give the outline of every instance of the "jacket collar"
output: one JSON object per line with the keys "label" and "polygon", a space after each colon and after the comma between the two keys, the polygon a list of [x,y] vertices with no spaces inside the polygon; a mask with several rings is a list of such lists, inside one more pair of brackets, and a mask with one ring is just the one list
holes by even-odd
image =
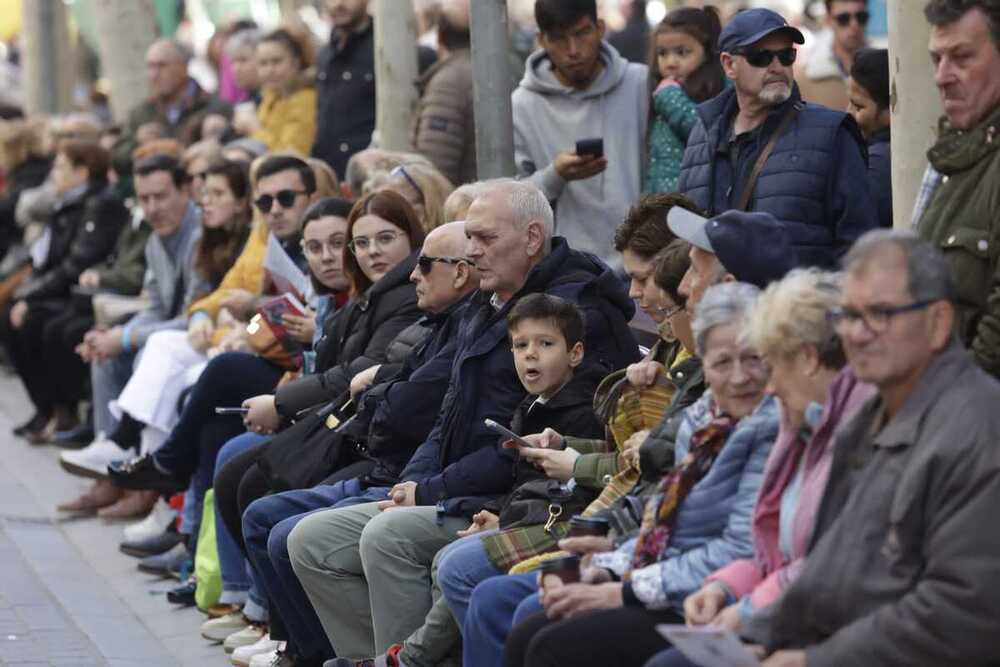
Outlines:
{"label": "jacket collar", "polygon": [[890,128],[885,128],[873,134],[867,142],[869,146],[881,143],[891,143],[891,132]]}
{"label": "jacket collar", "polygon": [[[873,442],[876,447],[891,448],[910,446],[915,444],[922,428],[925,414],[939,399],[942,395],[954,386],[959,376],[972,364],[967,351],[960,343],[954,341],[931,362],[918,382],[914,391],[906,400],[900,410],[874,438]],[[883,406],[881,399],[877,402],[877,407],[880,411]]]}
{"label": "jacket collar", "polygon": [[[711,146],[718,146],[720,142],[728,139],[728,130],[739,109],[736,93],[735,86],[726,88],[722,93],[698,106],[697,111],[705,126]],[[791,93],[788,100],[772,108],[761,127],[761,136],[769,135],[781,121],[786,109],[790,106],[801,103],[801,95],[797,84],[793,81]]]}
{"label": "jacket collar", "polygon": [[988,155],[997,151],[1000,146],[1000,106],[974,129],[966,131],[958,130],[951,128],[945,116],[939,122],[939,139],[927,154],[929,162],[938,171],[944,174],[953,174],[970,168]]}
{"label": "jacket collar", "polygon": [[381,278],[367,289],[359,301],[359,307],[363,310],[367,309],[370,300],[395,288],[410,283],[409,277],[415,268],[419,249],[398,264]]}

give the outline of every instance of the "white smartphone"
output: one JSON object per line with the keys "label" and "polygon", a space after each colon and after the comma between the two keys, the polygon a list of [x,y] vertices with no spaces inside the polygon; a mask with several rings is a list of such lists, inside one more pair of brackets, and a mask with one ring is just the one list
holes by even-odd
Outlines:
{"label": "white smartphone", "polygon": [[485,425],[492,430],[514,442],[521,447],[533,447],[532,445],[521,437],[517,435],[510,430],[491,419],[488,418],[484,420]]}

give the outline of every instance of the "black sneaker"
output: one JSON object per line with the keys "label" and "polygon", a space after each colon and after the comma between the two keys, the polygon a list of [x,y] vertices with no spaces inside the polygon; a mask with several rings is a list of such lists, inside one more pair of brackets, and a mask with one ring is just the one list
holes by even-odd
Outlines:
{"label": "black sneaker", "polygon": [[23,436],[27,433],[40,431],[46,427],[50,418],[50,416],[37,411],[28,421],[14,428],[13,433],[18,436]]}
{"label": "black sneaker", "polygon": [[161,472],[156,466],[151,455],[149,454],[129,460],[111,463],[108,467],[108,475],[114,485],[121,488],[137,490],[154,490],[169,494],[186,489],[187,484],[172,475]]}

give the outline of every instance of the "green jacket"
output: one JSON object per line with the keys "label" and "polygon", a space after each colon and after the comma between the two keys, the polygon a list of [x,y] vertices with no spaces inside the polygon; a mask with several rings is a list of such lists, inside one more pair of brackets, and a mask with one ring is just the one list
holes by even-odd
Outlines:
{"label": "green jacket", "polygon": [[141,220],[137,222],[130,221],[122,228],[109,263],[95,267],[100,275],[100,288],[129,296],[138,295],[142,288],[146,268],[145,247],[151,232],[150,225]]}
{"label": "green jacket", "polygon": [[957,292],[958,331],[963,343],[972,350],[979,365],[994,376],[1000,376],[1000,107],[972,131],[953,130],[942,118],[939,139],[927,153],[931,166],[943,175],[918,223],[918,234],[942,250],[951,267]]}

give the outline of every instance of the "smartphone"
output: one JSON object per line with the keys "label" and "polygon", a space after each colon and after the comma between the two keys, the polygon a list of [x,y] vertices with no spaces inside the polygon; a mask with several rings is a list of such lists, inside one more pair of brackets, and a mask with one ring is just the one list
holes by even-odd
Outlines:
{"label": "smartphone", "polygon": [[216,407],[214,412],[218,415],[244,415],[248,413],[249,409],[242,407]]}
{"label": "smartphone", "polygon": [[532,447],[531,444],[505,427],[491,419],[486,418],[484,422],[487,427],[501,435],[505,436],[510,440],[515,442],[519,447]]}
{"label": "smartphone", "polygon": [[579,156],[589,156],[597,158],[603,157],[604,153],[603,146],[603,138],[589,138],[576,141],[575,153]]}

